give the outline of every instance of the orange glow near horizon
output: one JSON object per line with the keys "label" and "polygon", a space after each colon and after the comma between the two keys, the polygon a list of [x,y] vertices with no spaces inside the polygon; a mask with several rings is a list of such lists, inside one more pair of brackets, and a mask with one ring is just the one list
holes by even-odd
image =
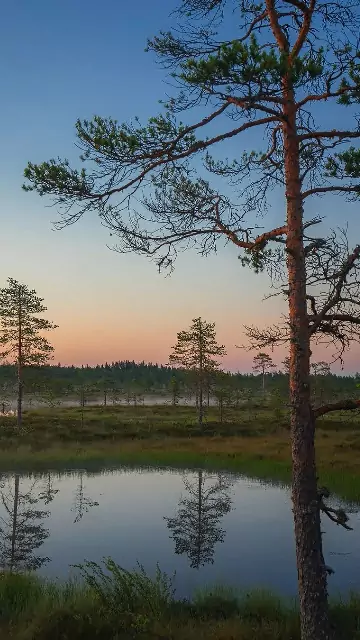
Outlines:
{"label": "orange glow near horizon", "polygon": [[[56,337],[54,332],[52,343],[55,348],[53,364],[60,363],[65,366],[72,365],[76,366],[87,365],[93,366],[107,362],[126,360],[138,362],[144,361],[166,365],[173,345],[176,341],[176,333],[179,328],[174,331],[174,326],[164,326],[161,331],[149,329],[138,334],[137,328],[122,328],[121,333],[99,332],[97,328],[88,328],[86,332],[78,330],[68,334],[58,329]],[[249,374],[252,370],[252,363],[255,353],[244,348],[237,348],[236,345],[242,344],[241,335],[234,330],[230,331],[219,327],[217,334],[219,343],[225,344],[227,351],[227,356],[221,361],[221,367],[232,372],[238,371]],[[358,344],[344,356],[344,370],[340,361],[333,362],[331,369],[335,373],[354,373],[359,369],[360,349]],[[324,360],[331,363],[334,358],[332,349],[321,345],[313,348],[313,361]],[[285,346],[277,349],[262,349],[271,355],[278,369],[282,369],[282,362],[287,354]]]}

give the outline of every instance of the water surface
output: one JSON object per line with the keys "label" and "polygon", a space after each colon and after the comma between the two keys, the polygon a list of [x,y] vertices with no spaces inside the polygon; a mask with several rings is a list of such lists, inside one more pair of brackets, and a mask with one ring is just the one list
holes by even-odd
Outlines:
{"label": "water surface", "polygon": [[[269,588],[285,595],[296,595],[296,573],[291,504],[288,488],[265,483],[234,474],[152,469],[131,469],[123,467],[115,470],[88,474],[84,471],[31,475],[2,475],[0,479],[0,566],[17,569],[32,569],[47,577],[64,579],[77,572],[70,566],[86,559],[98,561],[109,555],[124,568],[132,569],[139,561],[150,574],[154,573],[157,561],[162,570],[172,575],[176,570],[175,586],[179,596],[190,596],[196,586],[220,582],[245,588]],[[323,524],[326,561],[336,572],[328,581],[331,593],[346,593],[351,589],[360,589],[360,505],[345,505],[351,513],[350,525],[355,529],[349,532],[324,519]]]}

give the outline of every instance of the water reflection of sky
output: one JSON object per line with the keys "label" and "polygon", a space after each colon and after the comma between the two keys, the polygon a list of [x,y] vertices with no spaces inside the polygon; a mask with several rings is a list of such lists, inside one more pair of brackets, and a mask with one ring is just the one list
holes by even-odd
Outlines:
{"label": "water reflection of sky", "polygon": [[[121,470],[97,474],[52,474],[52,489],[58,491],[46,507],[51,512],[45,524],[50,534],[37,552],[52,559],[40,568],[40,573],[52,577],[66,578],[69,574],[69,565],[81,562],[85,559],[100,561],[102,557],[110,556],[126,568],[133,568],[138,560],[150,574],[158,562],[162,570],[170,574],[176,570],[176,587],[179,596],[187,595],[197,586],[218,581],[244,588],[271,588],[285,594],[293,595],[296,591],[296,574],[291,505],[289,491],[285,488],[234,476],[230,477],[231,485],[228,491],[231,501],[231,509],[216,519],[216,500],[221,499],[219,492],[212,495],[211,488],[218,486],[218,474],[188,472],[185,476],[181,471]],[[330,592],[360,589],[360,513],[351,513],[351,523],[355,531],[348,532],[324,520],[324,542],[326,561],[336,572],[329,580]],[[195,511],[186,523],[179,521],[178,526],[193,526],[195,538],[198,517],[197,496],[200,477],[202,484],[200,505],[205,513],[201,531],[206,535],[207,521],[209,541],[222,538],[213,531],[223,530],[223,542],[215,541],[213,561],[197,568],[191,568],[188,553],[175,554],[175,544],[165,518],[176,518],[181,499]],[[49,476],[39,476],[35,484],[33,478],[20,477],[20,487],[23,494],[31,487],[40,494]],[[9,476],[3,484],[11,485],[13,477]],[[0,517],[4,517],[4,508],[0,504]],[[80,503],[82,507],[81,517],[77,517]],[[189,501],[189,488],[193,492]],[[206,503],[207,494],[211,503]]]}

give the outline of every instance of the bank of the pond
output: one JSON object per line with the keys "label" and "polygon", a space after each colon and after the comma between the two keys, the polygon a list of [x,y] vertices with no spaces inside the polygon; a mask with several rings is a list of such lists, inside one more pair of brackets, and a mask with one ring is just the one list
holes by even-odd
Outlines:
{"label": "bank of the pond", "polygon": [[[202,468],[238,472],[255,478],[289,483],[291,478],[291,465],[288,441],[277,438],[258,439],[233,437],[228,439],[220,438],[207,438],[183,440],[169,438],[162,441],[126,441],[109,445],[73,445],[33,450],[29,448],[22,448],[0,451],[0,471],[7,472],[16,471],[20,472],[71,469],[82,469],[93,471],[123,465],[168,467],[181,468]],[[347,500],[360,502],[360,472],[355,451],[352,462],[344,463],[336,457],[336,442],[333,442],[332,455],[331,448],[323,449],[319,443],[319,472],[320,482],[325,485],[334,493]]]}
{"label": "bank of the pond", "polygon": [[[0,418],[0,471],[76,468],[94,469],[119,464],[150,465],[181,467],[203,467],[235,471],[259,478],[289,482],[291,474],[288,421],[286,413],[266,407],[254,406],[251,413],[248,408],[226,409],[222,423],[218,421],[218,410],[213,407],[208,410],[205,423],[201,428],[197,423],[196,409],[192,407],[156,406],[67,407],[25,412],[23,426],[19,431],[14,418]],[[350,419],[347,411],[347,416],[336,414],[318,423],[316,444],[320,481],[342,497],[349,500],[360,500],[360,424],[357,416]]]}
{"label": "bank of the pond", "polygon": [[[231,638],[246,640],[300,640],[298,611],[296,603],[282,600],[272,594],[260,591],[247,593],[219,586],[196,593],[191,601],[178,601],[170,578],[158,570],[155,578],[151,579],[140,569],[132,572],[124,571],[109,560],[105,568],[90,564],[83,572],[83,582],[65,584],[45,582],[35,576],[0,574],[0,625],[1,637],[8,640],[58,640],[66,638],[73,640],[87,640],[91,638],[102,640],[123,640],[133,638],[153,638],[171,640],[223,640]],[[331,604],[331,618],[334,629],[334,640],[354,640],[360,637],[360,598],[355,594],[342,602],[338,601]],[[104,581],[104,569],[108,578]]]}

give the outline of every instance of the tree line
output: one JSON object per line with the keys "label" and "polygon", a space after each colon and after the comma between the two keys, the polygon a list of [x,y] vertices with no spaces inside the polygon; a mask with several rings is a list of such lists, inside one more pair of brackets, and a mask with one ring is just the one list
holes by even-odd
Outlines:
{"label": "tree line", "polygon": [[[3,414],[11,396],[17,395],[17,421],[21,425],[23,397],[30,402],[35,398],[39,402],[53,406],[63,397],[69,396],[77,398],[83,408],[88,400],[98,400],[102,396],[104,405],[124,400],[135,405],[142,401],[146,394],[161,394],[170,396],[175,407],[183,397],[195,397],[200,427],[203,422],[205,406],[210,404],[210,398],[215,398],[219,405],[222,422],[224,406],[236,406],[261,392],[264,397],[268,394],[287,399],[289,386],[289,360],[285,357],[281,371],[277,371],[270,354],[260,351],[253,358],[253,375],[226,372],[222,370],[220,361],[226,354],[225,346],[217,343],[215,323],[208,322],[200,317],[194,318],[189,328],[178,332],[177,341],[169,355],[168,365],[129,361],[115,361],[110,364],[77,367],[73,366],[50,365],[49,360],[53,359],[53,347],[43,335],[58,326],[40,316],[47,310],[42,299],[26,285],[9,278],[7,287],[0,289],[0,343],[4,349],[0,356],[9,363],[0,365],[0,401]],[[330,366],[325,362],[313,362],[312,366],[313,374],[313,389],[316,399],[352,398],[355,394],[357,378],[330,375]]]}

